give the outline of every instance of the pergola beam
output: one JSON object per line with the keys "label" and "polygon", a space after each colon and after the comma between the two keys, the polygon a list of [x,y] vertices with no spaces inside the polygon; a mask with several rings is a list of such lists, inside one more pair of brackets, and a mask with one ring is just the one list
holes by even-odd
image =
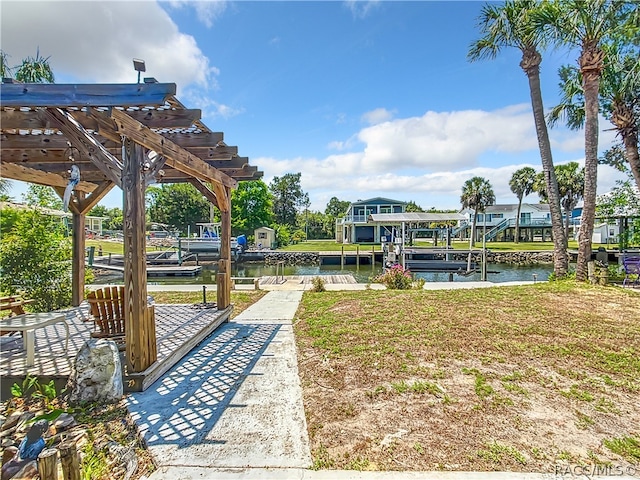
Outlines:
{"label": "pergola beam", "polygon": [[163,105],[169,97],[176,94],[176,84],[172,83],[128,84],[45,84],[31,83],[17,84],[3,84],[0,93],[0,102],[3,107],[19,107],[32,106],[56,108],[77,107],[122,107],[156,105]]}
{"label": "pergola beam", "polygon": [[[68,183],[68,179],[59,174],[50,172],[45,172],[30,168],[17,164],[9,163],[2,161],[2,177],[41,185],[45,185],[55,187],[65,188]],[[98,185],[85,181],[80,181],[76,187],[77,191],[92,192]],[[59,170],[66,173],[68,165]]]}
{"label": "pergola beam", "polygon": [[78,149],[81,154],[91,159],[95,166],[101,170],[111,181],[120,186],[122,181],[122,162],[112,155],[91,135],[68,114],[60,109],[47,109],[42,113],[58,122],[60,130],[65,134],[73,146]]}
{"label": "pergola beam", "polygon": [[164,136],[156,133],[130,117],[123,112],[113,109],[111,113],[112,118],[116,121],[118,132],[148,149],[156,152],[164,157],[166,165],[207,182],[218,183],[235,189],[238,183],[232,178],[211,167],[201,159],[190,153]]}
{"label": "pergola beam", "polygon": [[[128,110],[127,114],[150,128],[188,128],[197,120],[201,119],[201,110],[197,109],[186,109],[182,110],[168,109],[163,109],[157,110],[153,109],[141,110]],[[0,113],[0,118],[3,129],[18,129],[43,130],[51,127],[42,118],[37,111],[6,110]],[[73,116],[86,130],[98,130],[98,125],[96,119],[85,112],[80,111]]]}

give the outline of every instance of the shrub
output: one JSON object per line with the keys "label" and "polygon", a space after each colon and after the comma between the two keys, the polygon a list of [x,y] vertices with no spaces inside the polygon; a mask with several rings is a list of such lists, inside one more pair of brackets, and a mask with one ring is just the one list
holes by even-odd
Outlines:
{"label": "shrub", "polygon": [[312,284],[313,286],[311,290],[313,292],[322,292],[326,291],[325,284],[325,280],[320,277],[321,276],[317,276],[312,279]]}
{"label": "shrub", "polygon": [[411,289],[413,285],[413,281],[411,273],[408,269],[404,269],[403,265],[397,264],[386,270],[381,274],[373,278],[373,282],[384,284],[389,289]]}

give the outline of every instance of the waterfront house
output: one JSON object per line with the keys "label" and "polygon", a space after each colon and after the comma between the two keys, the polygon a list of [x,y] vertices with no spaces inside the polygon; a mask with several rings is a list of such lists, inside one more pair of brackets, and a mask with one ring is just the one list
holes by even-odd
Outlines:
{"label": "waterfront house", "polygon": [[[476,226],[475,237],[476,241],[481,241],[485,232],[487,241],[515,241],[515,230],[518,204],[497,204],[486,207],[485,212],[478,212],[476,216]],[[523,203],[521,206],[519,227],[520,233],[520,241],[526,242],[541,241],[551,241],[551,220],[549,204],[533,204]],[[459,230],[459,235],[469,237],[472,226],[474,209],[465,209],[460,212],[467,216],[467,221],[465,227]]]}
{"label": "waterfront house", "polygon": [[376,197],[365,200],[360,200],[349,205],[345,216],[336,220],[336,242],[341,243],[380,243],[380,237],[385,235],[385,225],[375,224],[369,221],[369,216],[373,214],[391,214],[404,213],[406,208],[406,203],[401,201],[380,197]]}

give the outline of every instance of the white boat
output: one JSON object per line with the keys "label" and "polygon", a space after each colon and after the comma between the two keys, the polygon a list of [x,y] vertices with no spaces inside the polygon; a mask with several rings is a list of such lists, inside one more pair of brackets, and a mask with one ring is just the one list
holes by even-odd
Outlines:
{"label": "white boat", "polygon": [[[198,231],[198,235],[191,237],[180,237],[173,242],[173,246],[187,252],[194,253],[219,253],[221,244],[220,231],[220,223],[197,223]],[[234,252],[237,250],[238,244],[236,237],[231,237],[231,251]]]}

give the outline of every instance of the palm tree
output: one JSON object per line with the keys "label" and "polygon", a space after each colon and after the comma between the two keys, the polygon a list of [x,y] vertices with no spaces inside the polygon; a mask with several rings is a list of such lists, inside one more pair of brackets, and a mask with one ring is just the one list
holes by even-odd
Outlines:
{"label": "palm tree", "polygon": [[11,69],[8,63],[8,56],[4,51],[0,50],[0,77],[2,78],[9,77],[11,74]]}
{"label": "palm tree", "polygon": [[571,163],[556,166],[556,174],[558,181],[559,190],[561,197],[561,203],[565,216],[565,233],[567,240],[569,237],[569,227],[572,211],[583,197],[584,187],[584,168],[581,168],[577,162],[569,162]]}
{"label": "palm tree", "polygon": [[[584,168],[581,168],[577,162],[569,162],[569,163],[555,166],[556,177],[558,180],[558,186],[560,194],[560,200],[564,213],[564,229],[566,238],[569,239],[569,226],[572,212],[581,198],[583,198],[584,186]],[[534,181],[533,191],[538,193],[542,201],[547,202],[548,198],[544,181],[541,174],[538,174]]]}
{"label": "palm tree", "polygon": [[558,190],[547,127],[545,120],[539,74],[542,57],[538,50],[543,44],[543,39],[531,20],[531,15],[538,7],[539,3],[535,0],[506,1],[503,5],[484,5],[479,20],[479,27],[484,36],[472,44],[468,53],[468,58],[473,61],[482,58],[495,58],[503,47],[516,47],[523,53],[520,66],[528,77],[532,107],[544,176],[549,197],[554,247],[554,271],[557,278],[566,276],[568,268],[568,259]]}
{"label": "palm tree", "polygon": [[[619,46],[615,44],[602,45],[607,55],[602,74],[600,86],[600,109],[604,116],[614,124],[624,146],[624,156],[629,165],[636,184],[640,189],[640,154],[638,142],[638,136],[640,121],[640,60],[638,52],[629,52],[621,55]],[[549,122],[552,126],[561,119],[565,120],[568,127],[575,130],[581,129],[584,125],[585,118],[584,95],[582,84],[582,76],[578,68],[571,66],[564,66],[559,69],[561,97],[561,103],[553,108],[548,116]]]}
{"label": "palm tree", "polygon": [[603,41],[628,25],[630,19],[635,20],[639,16],[637,5],[630,2],[603,0],[556,0],[543,3],[532,15],[536,28],[558,44],[581,49],[578,62],[582,78],[582,89],[584,94],[585,166],[584,204],[580,232],[576,276],[579,281],[587,281],[587,264],[591,256],[591,243],[594,226],[597,184],[598,148],[598,121],[600,80],[604,66],[605,52],[602,47]]}
{"label": "palm tree", "polygon": [[39,49],[37,49],[36,56],[23,59],[22,64],[16,68],[15,79],[25,83],[54,83],[54,75],[49,63],[49,57],[44,58],[40,56]]}
{"label": "palm tree", "polygon": [[463,208],[470,208],[474,210],[470,240],[470,249],[475,245],[475,238],[477,214],[480,211],[484,212],[486,207],[495,203],[495,195],[489,181],[481,177],[476,176],[465,182],[463,186],[460,200]]}
{"label": "palm tree", "polygon": [[509,183],[510,189],[517,197],[519,202],[517,212],[515,230],[515,243],[519,243],[519,227],[521,207],[523,198],[532,193],[536,176],[536,171],[531,167],[524,167],[514,172]]}

